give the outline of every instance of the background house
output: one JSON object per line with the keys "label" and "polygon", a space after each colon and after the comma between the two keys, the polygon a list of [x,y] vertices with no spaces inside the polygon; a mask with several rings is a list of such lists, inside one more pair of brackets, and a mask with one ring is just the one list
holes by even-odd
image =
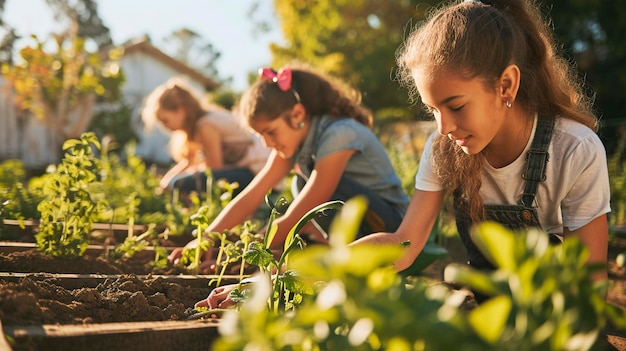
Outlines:
{"label": "background house", "polygon": [[[120,65],[126,77],[126,82],[122,88],[122,98],[132,109],[131,125],[121,125],[117,128],[133,128],[140,139],[136,148],[136,154],[149,163],[167,165],[172,161],[166,146],[170,135],[156,127],[151,133],[144,133],[140,115],[144,99],[152,90],[172,77],[179,77],[186,80],[191,86],[199,91],[206,92],[214,90],[218,87],[217,83],[182,62],[171,57],[150,44],[146,38],[139,38],[124,45],[124,54],[120,61]],[[0,76],[0,161],[10,159],[21,159],[26,169],[43,170],[50,164],[59,162],[58,155],[50,149],[51,139],[55,136],[33,114],[17,111],[9,84]],[[86,106],[80,111],[76,111],[74,119],[80,119],[82,114],[87,112],[93,114],[103,108],[108,108],[112,106]]]}
{"label": "background house", "polygon": [[146,161],[161,164],[166,164],[172,161],[167,149],[168,135],[157,127],[149,134],[143,132],[140,114],[144,98],[155,88],[173,77],[182,77],[197,91],[209,92],[217,88],[218,84],[187,65],[169,56],[150,44],[144,37],[130,42],[125,45],[125,52],[121,62],[121,66],[126,75],[127,81],[123,88],[123,95],[127,102],[133,106],[133,126],[140,136],[140,141],[137,145],[136,153]]}

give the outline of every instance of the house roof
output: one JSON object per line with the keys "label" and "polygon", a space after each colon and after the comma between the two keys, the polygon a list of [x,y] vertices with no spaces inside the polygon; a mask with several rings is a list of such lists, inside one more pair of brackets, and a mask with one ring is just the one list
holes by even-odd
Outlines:
{"label": "house roof", "polygon": [[147,39],[143,38],[129,42],[124,45],[124,53],[142,52],[155,58],[165,64],[199,82],[209,91],[214,90],[220,85],[218,83],[202,74],[198,71],[190,67],[184,63],[171,57],[155,47],[151,45]]}

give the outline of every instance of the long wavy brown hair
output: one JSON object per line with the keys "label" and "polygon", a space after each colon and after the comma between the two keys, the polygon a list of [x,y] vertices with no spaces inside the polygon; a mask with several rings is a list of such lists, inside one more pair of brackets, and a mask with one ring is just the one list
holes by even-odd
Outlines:
{"label": "long wavy brown hair", "polygon": [[[484,82],[487,88],[495,90],[497,80],[508,65],[515,64],[521,69],[521,80],[516,102],[530,118],[537,113],[541,118],[555,116],[575,120],[597,131],[597,119],[592,110],[592,99],[584,93],[583,86],[574,69],[558,52],[554,35],[539,9],[533,2],[524,0],[499,0],[495,1],[457,1],[435,10],[429,14],[428,20],[414,30],[397,53],[398,78],[410,91],[416,100],[418,96],[412,74],[418,68],[429,73],[444,69],[462,74],[467,79],[477,78]],[[460,196],[454,197],[454,208],[461,208],[475,223],[483,220],[485,215],[482,200],[479,195],[483,157],[479,155],[467,155],[455,143],[444,136],[438,134],[433,143],[432,161],[436,172],[443,182],[448,199],[454,191],[460,191]]]}
{"label": "long wavy brown hair", "polygon": [[158,110],[176,111],[183,108],[185,115],[184,127],[182,131],[174,131],[170,139],[169,146],[170,152],[175,160],[179,160],[190,156],[191,145],[194,141],[194,136],[198,120],[212,111],[222,111],[227,110],[220,106],[211,104],[203,94],[195,90],[189,83],[182,79],[176,77],[170,79],[156,88],[146,97],[141,115],[146,129],[150,130],[155,125],[159,123],[156,118]]}
{"label": "long wavy brown hair", "polygon": [[249,122],[259,118],[272,119],[279,117],[289,110],[298,102],[298,96],[309,117],[313,118],[325,115],[338,118],[345,117],[350,117],[371,128],[374,121],[371,112],[362,105],[360,92],[350,87],[339,80],[317,71],[303,63],[292,63],[282,68],[288,68],[292,70],[292,82],[291,87],[294,91],[290,90],[284,91],[279,88],[277,84],[268,79],[260,78],[243,94],[239,104],[238,112]]}

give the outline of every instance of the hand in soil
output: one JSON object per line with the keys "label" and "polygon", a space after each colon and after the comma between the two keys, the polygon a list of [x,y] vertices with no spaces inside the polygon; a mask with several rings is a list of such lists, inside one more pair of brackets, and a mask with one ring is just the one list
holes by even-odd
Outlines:
{"label": "hand in soil", "polygon": [[195,308],[202,307],[207,307],[211,309],[220,308],[228,308],[234,306],[235,302],[229,297],[230,292],[235,288],[236,288],[237,284],[233,284],[229,285],[218,287],[211,291],[207,298],[198,302],[194,306]]}

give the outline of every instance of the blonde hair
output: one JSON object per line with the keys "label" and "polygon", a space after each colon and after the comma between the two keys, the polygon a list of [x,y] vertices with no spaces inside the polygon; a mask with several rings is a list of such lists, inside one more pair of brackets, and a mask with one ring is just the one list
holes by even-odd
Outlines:
{"label": "blonde hair", "polygon": [[[478,1],[457,1],[433,11],[426,22],[413,32],[398,52],[399,79],[417,97],[417,91],[411,74],[417,67],[428,72],[445,69],[462,74],[465,78],[480,78],[488,88],[495,88],[497,79],[507,65],[516,64],[521,70],[521,80],[516,102],[530,117],[538,114],[540,118],[558,116],[577,121],[597,131],[597,119],[592,110],[592,100],[585,95],[573,67],[557,53],[553,34],[539,10],[530,0],[499,0],[487,5]],[[444,136],[439,135],[434,139],[432,160],[435,170],[445,186],[447,195],[460,190],[460,196],[455,197],[455,207],[464,209],[475,223],[484,218],[483,202],[478,193],[481,185],[482,156],[465,154],[455,143]]]}

